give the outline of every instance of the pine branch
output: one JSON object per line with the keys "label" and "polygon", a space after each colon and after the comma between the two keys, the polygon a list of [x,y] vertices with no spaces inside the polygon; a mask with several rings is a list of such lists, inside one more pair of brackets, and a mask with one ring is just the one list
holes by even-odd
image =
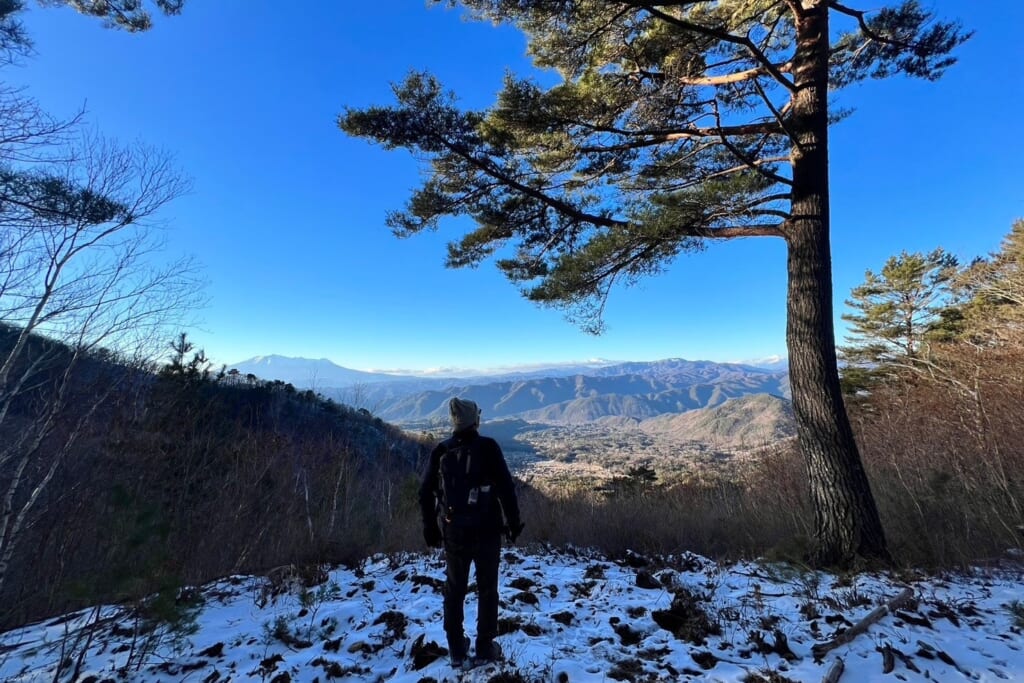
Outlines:
{"label": "pine branch", "polygon": [[[713,86],[734,84],[754,80],[759,76],[770,75],[770,71],[765,66],[760,66],[730,74],[692,78],[683,78],[677,79],[680,84],[691,86]],[[786,62],[774,65],[777,72],[782,73],[792,73],[792,62]]]}
{"label": "pine branch", "polygon": [[566,202],[517,181],[510,175],[501,171],[491,160],[482,160],[468,151],[440,136],[436,136],[436,140],[453,154],[464,160],[487,176],[494,179],[503,184],[552,208],[577,221],[605,227],[612,227],[626,225],[623,221],[581,211],[574,206]]}
{"label": "pine branch", "polygon": [[792,92],[796,92],[796,85],[784,75],[779,69],[754,43],[749,37],[735,35],[724,30],[691,22],[664,12],[647,3],[634,0],[625,0],[626,4],[645,10],[650,14],[666,22],[695,33],[744,47],[761,67],[779,83]]}
{"label": "pine branch", "polygon": [[714,239],[730,239],[748,237],[784,237],[782,230],[782,224],[753,224],[746,226],[731,226],[715,228],[702,228],[694,231],[692,235]]}
{"label": "pine branch", "polygon": [[866,17],[867,11],[853,9],[843,5],[836,0],[829,0],[829,7],[843,14],[857,19],[859,27],[865,36],[872,40],[903,49],[915,49],[916,43],[897,40],[893,38],[884,36],[874,31],[867,22]]}
{"label": "pine branch", "polygon": [[778,135],[787,134],[779,123],[767,122],[729,126],[701,127],[694,126],[684,129],[671,129],[660,131],[630,131],[609,126],[599,126],[578,122],[577,125],[585,126],[594,132],[605,132],[625,137],[638,136],[647,136],[643,139],[614,145],[580,147],[579,151],[583,153],[598,153],[630,150],[660,145],[665,143],[688,139],[716,138],[723,139],[729,136]]}
{"label": "pine branch", "polygon": [[[735,145],[723,134],[720,138],[721,143],[742,163],[751,169],[773,182],[791,186],[793,185],[793,181],[770,170],[765,168],[754,159],[746,154]],[[721,120],[721,115],[716,101],[714,104],[714,115],[719,125],[717,129],[722,131]]]}

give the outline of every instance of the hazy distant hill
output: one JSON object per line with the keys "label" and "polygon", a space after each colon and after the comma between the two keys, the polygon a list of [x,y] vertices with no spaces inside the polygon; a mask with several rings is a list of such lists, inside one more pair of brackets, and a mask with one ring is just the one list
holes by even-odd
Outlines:
{"label": "hazy distant hill", "polygon": [[253,357],[228,367],[244,374],[252,374],[262,379],[286,381],[301,389],[312,388],[346,389],[356,385],[389,383],[407,389],[406,393],[448,386],[454,383],[482,383],[591,374],[596,369],[616,365],[612,361],[598,360],[579,363],[568,363],[532,366],[525,366],[521,369],[505,370],[488,373],[454,368],[420,375],[383,372],[361,371],[344,367],[326,359],[312,359],[274,355]]}
{"label": "hazy distant hill", "polygon": [[640,422],[639,428],[648,433],[666,435],[680,441],[692,441],[725,448],[744,448],[758,446],[795,435],[795,422],[790,401],[777,396],[766,394],[756,394],[729,400],[720,405],[675,415],[663,415]]}
{"label": "hazy distant hill", "polygon": [[[453,395],[472,400],[481,406],[484,419],[509,418],[552,424],[582,424],[610,416],[644,419],[667,413],[675,414],[723,403],[729,399],[756,393],[789,394],[786,374],[742,369],[735,366],[719,366],[719,370],[706,366],[688,371],[665,372],[665,368],[652,363],[654,372],[649,374],[622,374],[610,376],[583,376],[453,386],[448,389],[418,392],[381,405],[376,412],[385,420],[401,423],[429,421],[444,421],[447,417],[447,401]],[[628,369],[641,373],[647,368],[637,365]],[[376,389],[372,387],[367,390],[371,395]]]}
{"label": "hazy distant hill", "polygon": [[677,414],[719,404],[734,396],[746,395],[751,390],[774,390],[778,388],[778,382],[769,380],[765,386],[752,387],[748,384],[706,384],[666,388],[654,394],[646,395],[634,395],[626,393],[614,393],[578,398],[522,414],[524,419],[555,424],[581,424],[609,417],[623,417],[641,420],[664,414]]}
{"label": "hazy distant hill", "polygon": [[733,363],[721,363],[709,361],[693,361],[677,358],[646,362],[627,362],[604,366],[583,374],[598,377],[637,375],[659,380],[676,385],[684,384],[688,385],[714,383],[730,380],[739,380],[755,377],[784,374],[786,369],[770,369],[749,365]]}
{"label": "hazy distant hill", "polygon": [[757,394],[789,395],[788,373],[783,369],[761,368],[752,365],[695,361],[675,358],[648,362],[611,362],[605,361],[537,367],[495,375],[454,378],[405,376],[350,370],[325,359],[317,360],[264,355],[233,366],[244,374],[249,373],[265,379],[280,379],[301,388],[312,387],[327,396],[356,407],[365,407],[386,421],[402,424],[431,422],[446,423],[448,418],[447,401],[455,395],[477,402],[482,408],[484,420],[515,419],[534,423],[574,425],[613,420],[639,421],[662,415],[673,415],[722,404],[731,399]]}

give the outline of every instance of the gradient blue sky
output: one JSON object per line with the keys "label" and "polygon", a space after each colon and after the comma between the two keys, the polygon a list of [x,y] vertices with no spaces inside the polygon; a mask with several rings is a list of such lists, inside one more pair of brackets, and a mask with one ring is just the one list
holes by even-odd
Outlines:
{"label": "gradient blue sky", "polygon": [[[784,354],[785,256],[781,240],[755,239],[714,244],[705,253],[682,256],[666,274],[614,292],[607,311],[608,331],[601,337],[588,336],[564,320],[560,312],[531,305],[490,264],[474,270],[444,270],[445,243],[462,233],[452,221],[436,233],[398,241],[382,223],[385,212],[402,204],[422,171],[406,152],[387,152],[339,132],[334,121],[344,107],[391,103],[390,85],[412,68],[432,70],[471,107],[491,104],[505,70],[528,71],[524,38],[512,29],[463,21],[458,13],[415,1],[383,3],[314,1],[292,5],[246,0],[190,1],[180,17],[159,19],[150,33],[128,36],[65,8],[39,8],[32,3],[24,18],[37,54],[3,73],[8,82],[22,83],[52,113],[68,116],[84,104],[91,126],[124,142],[137,139],[168,149],[193,181],[194,191],[167,208],[170,253],[195,253],[203,265],[210,301],[191,337],[219,364],[270,353],[322,358],[356,369],[480,368],[595,358],[647,360],[671,357],[725,361]],[[1024,143],[1018,128],[1024,108],[1024,4],[1011,0],[976,2],[937,0],[926,5],[978,32],[959,52],[960,63],[936,84],[902,78],[864,83],[843,93],[839,102],[858,111],[832,131],[833,247],[837,323],[849,290],[894,253],[944,247],[965,259],[995,250],[1014,218],[1024,216]]]}

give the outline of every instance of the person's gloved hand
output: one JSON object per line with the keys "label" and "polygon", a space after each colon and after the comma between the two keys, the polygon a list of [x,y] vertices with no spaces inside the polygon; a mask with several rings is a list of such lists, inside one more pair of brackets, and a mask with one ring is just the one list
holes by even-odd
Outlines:
{"label": "person's gloved hand", "polygon": [[510,523],[506,532],[506,537],[510,543],[515,543],[525,527],[525,524],[520,521],[516,521],[511,523]]}
{"label": "person's gloved hand", "polygon": [[441,547],[443,540],[442,532],[436,522],[430,523],[429,522],[424,525],[423,535],[424,533],[424,539],[428,547]]}

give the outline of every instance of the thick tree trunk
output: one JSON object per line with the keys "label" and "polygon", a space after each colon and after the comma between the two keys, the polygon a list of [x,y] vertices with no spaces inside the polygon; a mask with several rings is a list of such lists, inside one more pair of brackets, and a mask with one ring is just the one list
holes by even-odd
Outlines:
{"label": "thick tree trunk", "polygon": [[794,62],[795,84],[792,127],[798,139],[792,153],[793,182],[792,217],[784,229],[788,248],[787,340],[793,405],[797,421],[799,444],[806,462],[815,521],[813,560],[820,565],[850,565],[857,557],[888,560],[884,534],[841,395],[834,337],[829,226],[827,59],[828,41],[828,9],[824,0],[803,0],[804,16],[798,19],[798,45]]}

